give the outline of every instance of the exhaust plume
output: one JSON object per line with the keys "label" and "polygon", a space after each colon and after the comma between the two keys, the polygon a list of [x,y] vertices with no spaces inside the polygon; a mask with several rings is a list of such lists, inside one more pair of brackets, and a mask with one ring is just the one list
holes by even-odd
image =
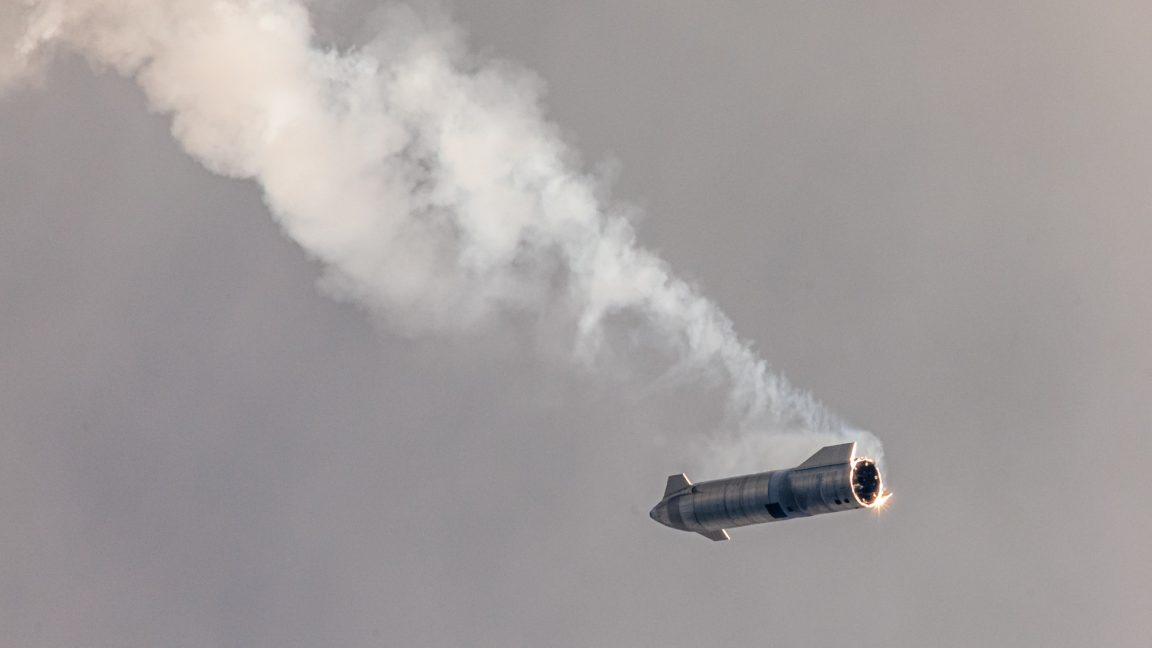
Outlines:
{"label": "exhaust plume", "polygon": [[0,0],[0,85],[30,75],[57,50],[70,51],[136,80],[155,110],[171,116],[173,134],[186,151],[215,173],[258,181],[268,207],[285,232],[326,269],[321,286],[332,295],[356,302],[404,332],[460,333],[482,329],[508,314],[524,313],[566,324],[572,356],[585,365],[624,361],[633,350],[612,330],[625,327],[665,364],[664,380],[699,382],[724,389],[728,416],[707,448],[704,473],[762,468],[765,455],[780,463],[799,461],[815,447],[853,439],[878,460],[882,450],[874,435],[851,428],[806,393],[793,387],[736,335],[728,316],[638,243],[624,211],[602,200],[599,183],[587,174],[541,111],[537,78],[509,63],[472,57],[447,21],[430,21],[401,6],[386,12],[382,35],[368,47],[342,52],[316,46],[309,11],[302,0]]}

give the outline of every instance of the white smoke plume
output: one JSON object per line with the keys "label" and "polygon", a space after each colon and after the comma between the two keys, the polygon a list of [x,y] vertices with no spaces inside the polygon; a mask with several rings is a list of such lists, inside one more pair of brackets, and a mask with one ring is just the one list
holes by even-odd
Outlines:
{"label": "white smoke plume", "polygon": [[614,351],[608,333],[617,318],[625,318],[670,365],[669,375],[721,386],[727,395],[728,420],[719,426],[705,463],[716,474],[760,467],[766,454],[780,461],[801,458],[825,442],[858,440],[864,451],[878,458],[882,449],[873,435],[849,428],[805,392],[793,388],[735,334],[730,319],[689,284],[672,274],[664,261],[638,245],[630,221],[601,199],[597,181],[588,176],[541,111],[536,78],[508,63],[472,58],[448,23],[424,21],[400,6],[387,15],[381,37],[371,46],[344,52],[317,47],[307,6],[299,0],[0,0],[0,84],[14,81],[59,51],[71,51],[137,80],[155,110],[171,116],[173,134],[185,150],[215,173],[258,181],[270,210],[288,235],[326,267],[325,289],[358,303],[405,331],[465,332],[484,327],[506,313],[562,314],[571,327],[572,356],[593,365]]}

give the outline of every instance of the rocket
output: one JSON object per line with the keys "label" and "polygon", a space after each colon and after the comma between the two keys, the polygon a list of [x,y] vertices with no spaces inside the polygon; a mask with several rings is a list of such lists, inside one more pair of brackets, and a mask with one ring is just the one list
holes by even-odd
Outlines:
{"label": "rocket", "polygon": [[824,447],[797,467],[692,484],[685,474],[669,476],[662,500],[649,512],[652,519],[671,528],[698,533],[714,541],[728,540],[730,528],[858,509],[879,507],[890,495],[884,491],[880,472],[873,460],[855,455],[857,445],[853,442]]}

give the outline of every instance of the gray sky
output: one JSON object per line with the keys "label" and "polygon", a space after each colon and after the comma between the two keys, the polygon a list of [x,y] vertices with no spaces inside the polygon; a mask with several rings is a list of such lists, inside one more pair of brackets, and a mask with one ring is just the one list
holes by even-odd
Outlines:
{"label": "gray sky", "polygon": [[[895,500],[881,516],[861,512],[735,531],[723,545],[661,527],[646,517],[698,422],[661,397],[639,398],[518,349],[516,336],[403,339],[315,290],[319,269],[277,231],[252,184],[215,178],[181,153],[133,85],[69,58],[44,82],[0,101],[0,548],[0,646],[694,646],[716,644],[946,646],[1146,646],[1152,643],[1152,509],[1139,500],[1150,489],[1152,348],[1149,343],[1152,170],[1152,12],[1142,3],[966,3],[949,6],[888,2],[588,2],[487,0],[454,7],[477,49],[521,61],[546,79],[548,111],[591,164],[614,158],[622,166],[615,196],[644,207],[640,237],[718,301],[775,366],[885,442]],[[319,15],[326,38],[353,43],[374,3],[340,0]]]}

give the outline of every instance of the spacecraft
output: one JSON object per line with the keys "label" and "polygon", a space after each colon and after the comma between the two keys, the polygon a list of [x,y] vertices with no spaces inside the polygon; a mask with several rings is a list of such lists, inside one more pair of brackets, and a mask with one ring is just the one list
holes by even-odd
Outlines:
{"label": "spacecraft", "polygon": [[649,513],[653,519],[671,528],[698,533],[714,541],[729,540],[727,529],[864,508],[879,508],[889,496],[884,490],[881,474],[873,459],[856,456],[856,443],[825,446],[797,467],[693,484],[684,474],[669,476],[662,500]]}

